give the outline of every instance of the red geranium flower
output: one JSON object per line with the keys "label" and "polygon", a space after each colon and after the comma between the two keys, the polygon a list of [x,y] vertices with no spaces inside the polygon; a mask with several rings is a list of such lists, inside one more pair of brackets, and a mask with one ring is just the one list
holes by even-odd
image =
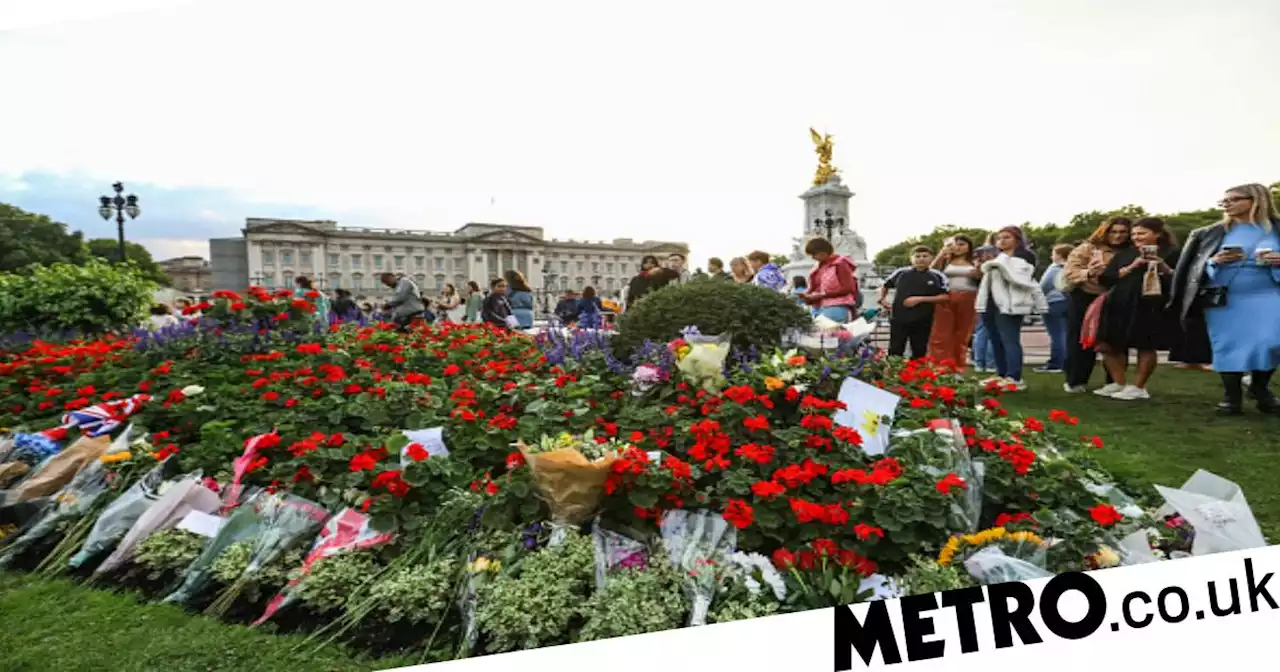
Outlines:
{"label": "red geranium flower", "polygon": [[1104,527],[1109,527],[1123,520],[1123,516],[1118,511],[1115,507],[1109,504],[1099,504],[1088,511],[1095,522]]}
{"label": "red geranium flower", "polygon": [[952,488],[958,487],[967,491],[968,487],[964,480],[954,473],[949,473],[936,483],[936,489],[941,493],[945,495],[949,495]]}
{"label": "red geranium flower", "polygon": [[429,454],[425,447],[417,443],[410,443],[405,449],[405,455],[415,462],[419,462],[428,458]]}
{"label": "red geranium flower", "polygon": [[863,542],[873,536],[876,536],[882,539],[884,538],[884,532],[882,528],[869,525],[865,523],[860,523],[854,526],[854,532]]}
{"label": "red geranium flower", "polygon": [[752,507],[742,500],[738,499],[729,499],[727,506],[723,514],[725,520],[739,529],[744,529],[751,525],[754,520],[754,513]]}
{"label": "red geranium flower", "polygon": [[767,417],[763,415],[758,415],[754,417],[747,418],[742,421],[744,427],[750,431],[768,431],[770,427],[769,421]]}

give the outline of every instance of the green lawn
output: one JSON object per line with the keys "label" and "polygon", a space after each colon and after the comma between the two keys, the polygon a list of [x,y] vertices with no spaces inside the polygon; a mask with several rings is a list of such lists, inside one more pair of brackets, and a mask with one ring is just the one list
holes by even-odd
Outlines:
{"label": "green lawn", "polygon": [[[0,575],[0,669],[4,672],[93,672],[172,670],[176,672],[216,670],[338,672],[396,667],[415,663],[406,659],[359,660],[348,650],[334,648],[302,653],[294,651],[298,638],[274,636],[188,614],[176,608],[139,604],[129,596],[83,588],[67,582],[38,580],[18,575]],[[1161,484],[1178,487],[1196,468],[1203,468],[1240,483],[1268,538],[1280,540],[1280,418],[1262,417],[1251,409],[1241,418],[1216,418],[1212,411],[1221,394],[1216,375],[1161,367],[1150,388],[1154,398],[1143,402],[1121,402],[1088,395],[1068,395],[1061,390],[1061,376],[1031,374],[1029,391],[1003,397],[1011,410],[1044,418],[1050,409],[1061,408],[1081,417],[1081,433],[1102,435],[1107,445],[1098,457],[1118,475],[1137,485]]]}
{"label": "green lawn", "polygon": [[0,574],[0,672],[152,672],[163,670],[176,672],[226,670],[253,672],[350,672],[403,667],[418,661],[405,659],[360,660],[354,652],[334,646],[316,652],[314,644],[295,652],[302,638],[277,636],[189,614],[176,607],[138,603],[132,596],[81,587],[68,581],[49,581],[18,574]]}
{"label": "green lawn", "polygon": [[[1060,408],[1080,417],[1082,433],[1102,436],[1107,446],[1097,456],[1113,473],[1135,485],[1161,485],[1178,488],[1198,467],[1239,483],[1268,540],[1280,541],[1280,417],[1260,415],[1252,405],[1246,406],[1246,416],[1231,418],[1215,417],[1213,410],[1223,395],[1217,374],[1160,366],[1148,387],[1153,398],[1143,401],[1123,402],[1085,394],[1066,394],[1062,389],[1062,375],[1028,374],[1029,391],[1001,397],[1010,410],[1043,418],[1049,410]],[[1101,370],[1095,372],[1095,388],[1103,383]]]}

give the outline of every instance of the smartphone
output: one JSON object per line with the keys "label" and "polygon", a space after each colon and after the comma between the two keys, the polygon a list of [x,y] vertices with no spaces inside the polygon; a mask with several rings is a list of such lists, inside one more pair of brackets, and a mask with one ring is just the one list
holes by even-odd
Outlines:
{"label": "smartphone", "polygon": [[1142,246],[1142,255],[1149,258],[1155,256],[1158,251],[1158,246],[1154,245],[1146,245]]}
{"label": "smartphone", "polygon": [[1238,255],[1243,256],[1243,247],[1239,245],[1230,244],[1226,245],[1222,245],[1221,252],[1229,254]]}

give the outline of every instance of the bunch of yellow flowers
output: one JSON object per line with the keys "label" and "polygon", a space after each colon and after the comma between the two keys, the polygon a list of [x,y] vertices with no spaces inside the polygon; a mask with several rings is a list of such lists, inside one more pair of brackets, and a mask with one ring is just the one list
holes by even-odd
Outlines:
{"label": "bunch of yellow flowers", "polygon": [[939,565],[946,566],[950,565],[962,550],[973,550],[992,543],[1028,544],[1038,546],[1044,543],[1043,539],[1034,533],[1027,531],[1020,531],[1010,532],[1002,526],[987,529],[973,534],[955,535],[950,538],[939,554],[937,561]]}

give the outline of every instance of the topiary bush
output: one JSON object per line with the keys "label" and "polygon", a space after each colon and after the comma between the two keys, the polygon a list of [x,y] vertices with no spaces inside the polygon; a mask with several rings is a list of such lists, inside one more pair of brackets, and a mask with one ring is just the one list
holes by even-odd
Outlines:
{"label": "topiary bush", "polygon": [[157,286],[144,278],[142,272],[132,264],[120,265],[93,259],[80,265],[58,263],[48,266],[31,266],[20,272],[0,274],[0,335],[23,331],[39,333],[73,331],[82,334],[98,334],[119,329],[127,329],[139,325],[146,316]]}
{"label": "topiary bush", "polygon": [[807,329],[813,324],[809,312],[799,306],[793,298],[761,287],[719,280],[693,280],[683,285],[669,285],[646,296],[624,313],[619,322],[619,334],[612,340],[615,353],[625,356],[645,341],[665,342],[678,336],[683,328],[694,325],[705,335],[728,333],[732,335],[734,348],[745,349],[753,346],[760,349],[772,348],[778,344],[783,333],[791,329]]}

